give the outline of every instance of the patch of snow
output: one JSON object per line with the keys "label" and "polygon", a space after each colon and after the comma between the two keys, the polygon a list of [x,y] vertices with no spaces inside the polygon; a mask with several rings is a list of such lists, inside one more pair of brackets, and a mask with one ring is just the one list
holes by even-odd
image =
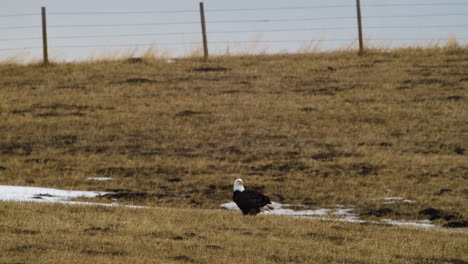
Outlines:
{"label": "patch of snow", "polygon": [[[354,209],[350,208],[346,208],[328,209],[323,208],[313,209],[306,209],[296,210],[290,209],[291,207],[298,208],[303,208],[308,206],[302,205],[283,204],[275,202],[271,202],[273,203],[268,206],[271,209],[260,212],[263,214],[268,215],[280,215],[303,216],[327,216],[331,215],[340,216],[354,216],[354,214],[349,213]],[[237,205],[233,202],[229,202],[227,203],[221,204],[221,208],[229,210],[234,210],[238,211],[240,210]]]}
{"label": "patch of snow", "polygon": [[280,209],[276,209],[269,211],[265,211],[264,214],[269,215],[283,215],[302,216],[313,216],[311,215],[318,216],[324,216],[328,215],[330,210],[328,209],[307,210],[296,211],[291,209],[287,209],[279,208]]}
{"label": "patch of snow", "polygon": [[229,210],[240,211],[240,210],[235,202],[227,202],[229,203],[224,203],[220,205],[221,208]]}
{"label": "patch of snow", "polygon": [[387,201],[396,200],[404,200],[404,198],[400,197],[385,197],[387,198],[382,198]]}
{"label": "patch of snow", "polygon": [[88,177],[87,180],[102,181],[110,181],[114,179],[111,177]]}
{"label": "patch of snow", "polygon": [[405,199],[401,197],[387,197],[382,199],[386,201],[384,201],[383,204],[395,204],[397,201],[410,204],[416,203],[416,201],[412,200]]}
{"label": "patch of snow", "polygon": [[[135,208],[139,209],[146,208],[151,208],[147,206],[128,205],[124,205],[116,203],[99,203],[91,202],[71,201],[65,201],[61,200],[59,201],[54,201],[53,203],[67,204],[70,205],[77,205],[96,206],[104,206],[109,207],[120,206],[128,208]],[[49,201],[41,201],[44,202],[51,202]],[[35,201],[33,202],[37,202],[39,201]]]}
{"label": "patch of snow", "polygon": [[388,224],[392,225],[405,226],[413,226],[429,228],[435,227],[437,227],[430,222],[432,221],[426,220],[414,221],[396,220],[387,219],[383,219],[382,222]]}
{"label": "patch of snow", "polygon": [[333,212],[334,215],[341,216],[352,219],[358,219],[357,214],[351,212],[355,209],[351,208],[345,208],[343,209],[338,209]]}
{"label": "patch of snow", "polygon": [[[353,213],[354,209],[352,206],[348,206],[338,205],[333,208],[319,208],[311,210],[293,210],[288,208],[294,207],[298,208],[307,206],[299,206],[288,204],[281,204],[273,201],[270,206],[271,210],[261,212],[260,214],[271,215],[288,215],[296,218],[343,222],[358,223],[368,223],[381,224],[381,223],[393,225],[422,227],[425,228],[438,228],[438,226],[432,224],[432,222],[428,220],[416,221],[402,221],[386,219],[379,221],[368,221],[360,219],[357,214]],[[229,210],[241,211],[235,203],[236,202],[230,202],[221,204],[221,208]],[[388,197],[388,201],[394,200],[403,201],[407,201],[400,197]]]}
{"label": "patch of snow", "polygon": [[354,208],[354,206],[348,205],[347,206],[339,204],[336,204],[335,207],[338,208],[346,208],[350,209]]}
{"label": "patch of snow", "polygon": [[35,187],[17,186],[10,186],[0,185],[0,200],[7,201],[47,201],[52,202],[59,201],[63,201],[80,197],[91,198],[98,197],[96,196],[107,194],[106,192],[78,191],[74,191],[62,190],[50,188]]}
{"label": "patch of snow", "polygon": [[[36,187],[16,186],[10,186],[0,185],[0,201],[8,201],[31,202],[44,202],[65,204],[78,205],[82,205],[105,206],[109,207],[116,206],[124,206],[117,203],[100,203],[76,201],[69,201],[72,199],[80,197],[91,198],[97,197],[101,195],[109,194],[110,192],[77,191],[72,191],[49,188]],[[150,208],[145,206],[125,205],[125,207],[132,208]]]}

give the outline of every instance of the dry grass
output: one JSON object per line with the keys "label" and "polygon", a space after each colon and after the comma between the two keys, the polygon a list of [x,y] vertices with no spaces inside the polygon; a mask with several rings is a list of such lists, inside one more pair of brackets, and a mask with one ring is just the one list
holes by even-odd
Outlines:
{"label": "dry grass", "polygon": [[421,264],[466,263],[467,233],[451,232],[444,230],[426,230],[376,225],[347,224],[338,222],[325,222],[295,219],[289,217],[273,216],[246,217],[236,213],[213,210],[187,209],[138,209],[56,205],[37,203],[10,203],[0,202],[0,263],[208,263],[396,263]]}
{"label": "dry grass", "polygon": [[[231,184],[235,178],[244,177],[247,186],[263,191],[275,201],[323,206],[339,204],[355,205],[362,215],[371,218],[378,217],[416,219],[420,210],[431,207],[445,211],[440,223],[467,220],[468,130],[468,53],[466,48],[455,46],[446,48],[396,50],[389,52],[371,52],[362,58],[351,52],[265,56],[216,57],[206,64],[195,58],[178,60],[175,64],[148,57],[142,60],[133,60],[56,64],[46,68],[36,65],[0,64],[0,183],[88,190],[118,190],[120,202],[176,207],[216,208],[231,198]],[[389,196],[398,196],[417,201],[413,204],[383,205],[381,199]],[[85,179],[97,176],[109,176],[115,179],[109,182],[93,182]]]}

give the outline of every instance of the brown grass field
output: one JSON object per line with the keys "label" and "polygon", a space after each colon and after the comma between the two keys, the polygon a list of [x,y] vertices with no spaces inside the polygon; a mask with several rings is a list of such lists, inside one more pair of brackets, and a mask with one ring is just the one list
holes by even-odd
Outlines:
{"label": "brown grass field", "polygon": [[[386,52],[372,51],[361,57],[350,51],[308,54],[213,57],[207,64],[196,58],[179,59],[173,64],[157,58],[53,64],[48,67],[0,63],[0,184],[51,187],[75,190],[112,191],[116,193],[96,200],[167,208],[160,210],[103,209],[53,205],[1,203],[0,256],[6,256],[6,263],[27,263],[41,255],[51,257],[50,263],[94,260],[98,262],[151,262],[152,258],[162,262],[231,263],[247,257],[246,263],[260,262],[301,263],[310,258],[312,263],[450,263],[451,259],[468,259],[460,252],[467,248],[466,234],[382,226],[342,224],[263,216],[247,218],[215,209],[232,198],[232,180],[242,177],[247,187],[257,189],[279,202],[324,207],[340,204],[354,206],[363,219],[430,219],[442,226],[466,226],[468,219],[468,48],[454,45],[442,48],[410,48]],[[416,201],[412,203],[383,204],[383,198],[396,196]],[[113,177],[112,181],[101,182],[89,181],[87,177]],[[419,213],[426,208],[436,208],[437,215],[426,215]],[[196,233],[195,237],[185,238],[183,233]],[[257,244],[251,248],[244,246],[246,242]],[[173,236],[182,236],[181,241],[174,241]],[[99,228],[92,232],[83,231],[94,227]],[[223,247],[207,248],[211,244]]]}

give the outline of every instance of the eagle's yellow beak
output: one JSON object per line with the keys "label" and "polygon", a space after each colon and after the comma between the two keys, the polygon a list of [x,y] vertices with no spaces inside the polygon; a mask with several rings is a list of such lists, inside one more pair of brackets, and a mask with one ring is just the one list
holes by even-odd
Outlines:
{"label": "eagle's yellow beak", "polygon": [[239,183],[242,185],[244,185],[244,181],[242,179]]}

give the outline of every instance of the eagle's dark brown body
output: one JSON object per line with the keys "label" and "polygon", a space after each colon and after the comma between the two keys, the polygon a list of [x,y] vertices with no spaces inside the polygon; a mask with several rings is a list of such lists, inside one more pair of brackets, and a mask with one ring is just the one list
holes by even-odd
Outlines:
{"label": "eagle's dark brown body", "polygon": [[233,196],[233,200],[242,211],[244,215],[255,215],[259,213],[261,208],[271,203],[269,197],[266,196],[259,192],[251,190],[246,190],[242,191],[234,191]]}

